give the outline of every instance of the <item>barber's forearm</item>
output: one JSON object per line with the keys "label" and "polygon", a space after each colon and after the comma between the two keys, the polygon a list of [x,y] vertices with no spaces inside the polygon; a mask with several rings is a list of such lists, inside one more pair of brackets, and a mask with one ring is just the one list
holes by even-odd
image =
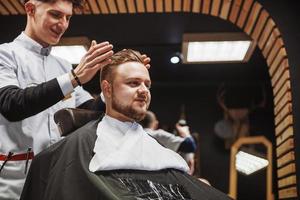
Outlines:
{"label": "barber's forearm", "polygon": [[58,82],[56,78],[51,80],[40,84],[34,87],[30,87],[23,89],[12,85],[4,87],[0,89],[0,112],[7,120],[12,121],[19,121],[32,116],[39,113],[55,104],[64,98],[62,91]]}

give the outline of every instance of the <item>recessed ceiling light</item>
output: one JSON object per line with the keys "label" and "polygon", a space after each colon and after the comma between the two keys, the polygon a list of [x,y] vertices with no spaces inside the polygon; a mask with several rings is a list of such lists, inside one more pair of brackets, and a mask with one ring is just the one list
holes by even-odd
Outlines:
{"label": "recessed ceiling light", "polygon": [[177,56],[172,56],[170,59],[170,61],[171,63],[176,64],[180,62],[180,58]]}

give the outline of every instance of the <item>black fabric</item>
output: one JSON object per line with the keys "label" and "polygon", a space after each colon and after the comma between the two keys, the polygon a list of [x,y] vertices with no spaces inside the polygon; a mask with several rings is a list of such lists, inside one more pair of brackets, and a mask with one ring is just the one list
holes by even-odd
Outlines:
{"label": "black fabric", "polygon": [[57,79],[53,79],[51,80],[33,87],[29,87],[24,89],[22,89],[16,86],[7,86],[0,89],[0,112],[7,120],[12,121],[19,121],[34,115],[46,109],[55,104],[64,98],[63,94],[58,83]]}
{"label": "black fabric", "polygon": [[[129,170],[119,170],[105,171],[93,173],[88,170],[89,163],[93,155],[93,150],[96,139],[96,130],[99,120],[90,122],[65,138],[39,154],[33,159],[20,200],[107,200],[158,199],[156,195],[160,195],[164,200],[172,200],[181,195],[181,199],[210,200],[225,200],[231,198],[217,190],[178,170],[170,169],[155,171]],[[172,192],[173,188],[178,191]]]}
{"label": "black fabric", "polygon": [[85,109],[97,111],[105,111],[105,106],[106,106],[104,102],[101,100],[100,96],[94,99],[89,100],[85,102],[79,106],[78,107],[78,108],[83,109]]}
{"label": "black fabric", "polygon": [[180,145],[178,149],[178,152],[188,153],[192,153],[196,151],[197,146],[195,140],[191,137],[186,137],[185,139]]}

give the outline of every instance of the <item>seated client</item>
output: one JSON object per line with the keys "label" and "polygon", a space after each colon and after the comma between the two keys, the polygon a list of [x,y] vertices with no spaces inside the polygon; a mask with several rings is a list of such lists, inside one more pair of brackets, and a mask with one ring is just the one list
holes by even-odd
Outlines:
{"label": "seated client", "polygon": [[177,153],[162,146],[154,139],[146,133],[138,123],[145,115],[151,99],[150,90],[151,82],[148,70],[144,65],[138,52],[131,50],[122,50],[111,57],[112,63],[106,66],[101,70],[100,81],[101,88],[106,102],[106,111],[100,119],[88,123],[60,141],[39,154],[33,159],[22,194],[20,199],[41,200],[55,199],[60,200],[76,199],[81,200],[97,200],[156,199],[177,200],[184,199],[193,199],[198,200],[212,199],[216,200],[229,199],[228,196],[187,174],[188,168],[187,164]]}

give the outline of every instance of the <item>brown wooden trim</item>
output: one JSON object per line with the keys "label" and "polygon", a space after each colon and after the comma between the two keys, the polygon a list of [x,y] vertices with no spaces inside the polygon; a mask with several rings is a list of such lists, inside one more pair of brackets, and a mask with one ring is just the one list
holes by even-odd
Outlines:
{"label": "brown wooden trim", "polygon": [[134,0],[126,0],[127,4],[128,12],[132,14],[132,13],[136,13],[136,9]]}
{"label": "brown wooden trim", "polygon": [[186,12],[190,12],[191,10],[191,1],[193,0],[184,0],[183,5],[183,11]]}
{"label": "brown wooden trim", "polygon": [[138,13],[145,13],[145,8],[144,1],[136,0],[137,10]]}
{"label": "brown wooden trim", "polygon": [[267,63],[271,63],[273,62],[275,57],[279,51],[281,47],[282,49],[283,45],[283,41],[281,37],[278,37],[275,42],[274,45],[271,50],[267,58]]}
{"label": "brown wooden trim", "polygon": [[268,55],[275,42],[278,36],[279,38],[280,34],[280,33],[277,28],[275,29],[274,29],[270,35],[270,36],[267,41],[262,52],[265,58],[267,58]]}
{"label": "brown wooden trim", "polygon": [[275,97],[283,86],[285,84],[289,84],[285,82],[288,82],[286,81],[290,82],[290,77],[289,70],[285,70],[283,74],[281,76],[279,80],[276,84],[274,88],[273,86],[273,93]]}
{"label": "brown wooden trim", "polygon": [[5,8],[6,6],[6,8],[10,14],[15,15],[20,14],[18,12],[12,4],[7,0],[1,0],[2,2],[0,3],[2,3]]}
{"label": "brown wooden trim", "polygon": [[274,88],[277,82],[281,77],[284,72],[289,70],[288,61],[288,59],[286,58],[282,60],[278,68],[271,78],[271,83]]}
{"label": "brown wooden trim", "polygon": [[275,105],[274,109],[274,113],[276,116],[283,107],[285,105],[289,102],[291,102],[292,96],[291,98],[291,93],[289,92],[286,94],[285,94],[283,98],[279,101],[277,105]]}
{"label": "brown wooden trim", "polygon": [[266,25],[263,30],[261,35],[258,41],[258,45],[261,50],[263,50],[264,47],[272,31],[275,26],[275,24],[272,18],[269,18]]}
{"label": "brown wooden trim", "polygon": [[253,31],[251,35],[252,38],[256,41],[257,41],[262,32],[263,28],[265,25],[269,16],[269,15],[266,10],[263,9],[261,12]]}
{"label": "brown wooden trim", "polygon": [[99,7],[102,14],[108,14],[109,12],[108,8],[105,2],[105,0],[97,0],[98,2]]}
{"label": "brown wooden trim", "polygon": [[209,14],[210,12],[210,8],[211,0],[204,0],[203,2],[202,13],[205,14]]}
{"label": "brown wooden trim", "polygon": [[87,1],[90,6],[92,13],[93,14],[100,14],[100,11],[97,4],[96,0],[89,0]]}
{"label": "brown wooden trim", "polygon": [[284,189],[279,190],[278,195],[279,193],[279,199],[281,199],[292,198],[297,197],[297,190],[296,185],[295,187],[291,187]]}
{"label": "brown wooden trim", "polygon": [[110,14],[117,14],[118,13],[117,6],[116,7],[115,1],[110,0],[106,0],[108,7],[108,8],[110,12]]}
{"label": "brown wooden trim", "polygon": [[211,13],[212,16],[218,16],[219,15],[219,11],[221,3],[221,0],[212,0]]}
{"label": "brown wooden trim", "polygon": [[294,139],[292,138],[290,138],[287,140],[279,146],[276,149],[276,153],[278,158],[285,153],[288,152],[294,148]]}
{"label": "brown wooden trim", "polygon": [[173,0],[174,2],[174,12],[180,12],[181,11],[181,7],[182,3],[181,0]]}
{"label": "brown wooden trim", "polygon": [[163,11],[163,0],[156,0],[155,3],[156,7],[155,11],[158,13],[162,13]]}
{"label": "brown wooden trim", "polygon": [[292,126],[289,126],[285,131],[276,138],[276,146],[278,146],[282,143],[287,139],[293,136],[294,135],[293,128]]}
{"label": "brown wooden trim", "polygon": [[286,128],[292,125],[293,125],[293,117],[291,114],[287,116],[276,126],[275,131],[276,136],[277,136],[283,132]]}
{"label": "brown wooden trim", "polygon": [[7,9],[1,4],[1,1],[0,3],[0,13],[3,15],[9,15],[9,13]]}
{"label": "brown wooden trim", "polygon": [[223,0],[223,3],[221,7],[221,12],[219,16],[221,18],[225,20],[227,20],[229,12],[232,2],[232,0]]}
{"label": "brown wooden trim", "polygon": [[293,104],[289,103],[288,104],[284,106],[282,110],[278,113],[279,114],[275,116],[275,125],[278,125],[280,121],[281,122],[288,114],[292,114],[292,105]]}
{"label": "brown wooden trim", "polygon": [[273,76],[275,72],[276,72],[280,65],[280,64],[283,60],[283,59],[287,57],[287,55],[286,51],[284,47],[282,47],[276,56],[276,57],[273,62],[269,65],[267,66],[270,66],[269,70],[270,76]]}
{"label": "brown wooden trim", "polygon": [[127,10],[125,0],[116,0],[116,2],[118,9],[119,13],[127,13]]}
{"label": "brown wooden trim", "polygon": [[238,14],[240,10],[242,2],[242,0],[234,0],[231,11],[230,10],[229,21],[230,21],[234,24],[235,24],[238,16]]}
{"label": "brown wooden trim", "polygon": [[238,27],[242,29],[245,23],[247,17],[252,6],[253,2],[253,0],[245,0],[241,11],[240,10],[240,14],[238,18],[237,25]]}
{"label": "brown wooden trim", "polygon": [[165,12],[172,12],[172,0],[165,0]]}
{"label": "brown wooden trim", "polygon": [[23,4],[18,0],[10,0],[14,7],[15,7],[19,14],[26,14]]}
{"label": "brown wooden trim", "polygon": [[295,160],[295,155],[294,151],[290,151],[281,157],[277,159],[277,166],[278,168],[284,166],[286,164],[291,162]]}
{"label": "brown wooden trim", "polygon": [[290,81],[285,82],[284,84],[274,98],[274,104],[277,105],[280,99],[288,93],[290,92],[291,88],[291,86]]}
{"label": "brown wooden trim", "polygon": [[286,177],[279,180],[278,181],[278,187],[280,188],[292,185],[295,185],[296,183],[296,175],[293,175]]}
{"label": "brown wooden trim", "polygon": [[146,0],[146,8],[147,12],[151,12],[149,13],[154,12],[154,2],[153,1],[155,0]]}
{"label": "brown wooden trim", "polygon": [[291,163],[286,166],[278,170],[277,169],[277,174],[278,178],[284,177],[284,176],[295,173],[296,172],[296,168],[295,163]]}
{"label": "brown wooden trim", "polygon": [[262,8],[262,5],[257,2],[255,2],[252,8],[249,16],[245,27],[244,30],[248,35],[250,35],[256,22],[260,12]]}

